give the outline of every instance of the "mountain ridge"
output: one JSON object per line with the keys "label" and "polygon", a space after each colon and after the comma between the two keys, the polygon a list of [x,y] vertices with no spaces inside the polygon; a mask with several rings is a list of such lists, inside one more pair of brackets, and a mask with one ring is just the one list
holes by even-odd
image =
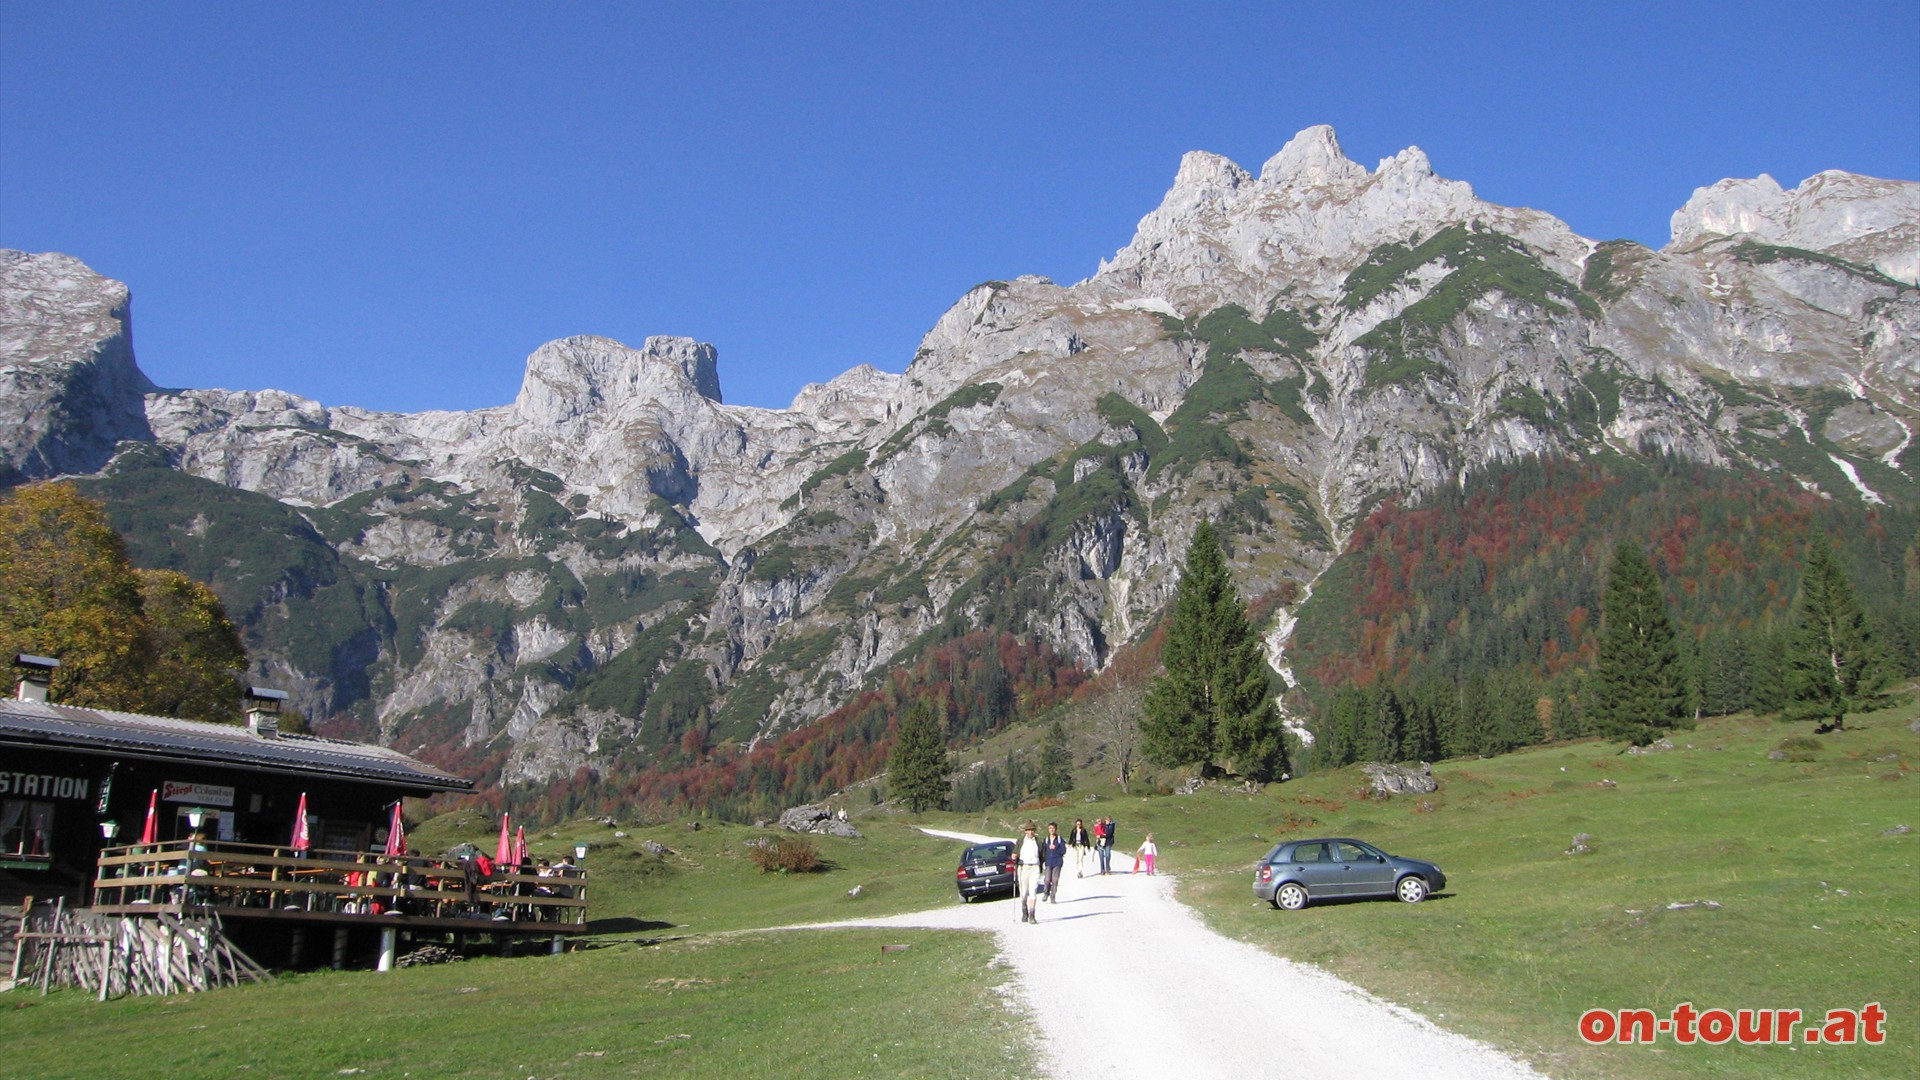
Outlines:
{"label": "mountain ridge", "polygon": [[[75,418],[1,444],[21,477],[159,468],[267,498],[308,521],[338,573],[328,583],[264,554],[256,576],[277,583],[227,600],[244,613],[263,676],[291,685],[304,709],[391,742],[427,733],[508,782],[658,765],[685,746],[758,745],[826,714],[914,651],[972,626],[1014,633],[1095,672],[1150,626],[1170,593],[1186,540],[1203,516],[1229,523],[1237,576],[1250,596],[1301,596],[1339,555],[1360,516],[1388,495],[1438,490],[1503,461],[1617,452],[1784,471],[1831,498],[1913,505],[1920,417],[1920,185],[1823,172],[1788,193],[1766,178],[1701,187],[1675,215],[1667,248],[1585,239],[1548,213],[1486,204],[1411,147],[1369,170],[1345,158],[1331,127],[1303,130],[1255,174],[1215,154],[1188,153],[1163,201],[1091,277],[1066,287],[1032,275],[977,285],[937,318],[902,374],[857,366],[774,411],[723,404],[715,349],[688,338],[650,337],[638,348],[585,334],[536,349],[514,402],[471,412],[381,413],[269,391],[161,391],[114,383],[121,407],[137,393],[146,430]],[[133,359],[116,282],[61,293],[77,261],[9,253],[0,293],[9,326],[56,322],[69,343],[51,351],[31,332],[7,330],[5,373],[130,366]],[[210,542],[156,516],[140,523],[135,547],[164,562]],[[94,428],[124,431],[114,463],[98,449],[60,469],[51,439]],[[24,417],[46,408],[16,380],[0,398]],[[303,621],[328,647],[300,650],[289,637]]]}

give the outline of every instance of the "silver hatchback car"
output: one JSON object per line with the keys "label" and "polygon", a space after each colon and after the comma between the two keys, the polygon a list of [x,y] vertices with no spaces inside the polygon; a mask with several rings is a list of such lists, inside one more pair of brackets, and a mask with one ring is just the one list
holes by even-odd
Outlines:
{"label": "silver hatchback car", "polygon": [[1395,896],[1407,903],[1417,903],[1445,887],[1446,877],[1435,863],[1390,855],[1367,843],[1347,838],[1320,838],[1285,841],[1275,846],[1256,864],[1252,888],[1255,896],[1285,910],[1297,910],[1313,900],[1350,897]]}

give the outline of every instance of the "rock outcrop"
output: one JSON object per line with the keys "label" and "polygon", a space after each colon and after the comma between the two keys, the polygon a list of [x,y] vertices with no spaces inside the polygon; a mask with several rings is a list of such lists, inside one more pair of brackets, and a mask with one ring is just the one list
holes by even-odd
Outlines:
{"label": "rock outcrop", "polygon": [[136,367],[132,345],[128,288],[124,284],[101,277],[72,256],[0,251],[0,483],[95,471],[107,464],[120,440],[150,439],[143,398],[154,386]]}
{"label": "rock outcrop", "polygon": [[1385,798],[1406,794],[1428,794],[1438,790],[1439,784],[1432,774],[1430,765],[1423,763],[1417,768],[1390,764],[1368,763],[1361,768],[1369,781],[1370,798]]}

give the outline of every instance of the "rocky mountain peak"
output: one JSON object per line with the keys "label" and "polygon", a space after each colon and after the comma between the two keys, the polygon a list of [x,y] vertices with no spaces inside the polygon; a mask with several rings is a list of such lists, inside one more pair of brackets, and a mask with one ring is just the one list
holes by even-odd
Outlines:
{"label": "rocky mountain peak", "polygon": [[682,337],[650,336],[638,350],[604,337],[581,335],[548,342],[530,356],[514,411],[525,422],[559,424],[596,413],[616,412],[627,406],[694,396],[718,404],[721,398],[714,347]]}
{"label": "rocky mountain peak", "polygon": [[1695,190],[1688,202],[1671,216],[1671,249],[1688,246],[1704,237],[1754,234],[1777,225],[1785,210],[1786,193],[1772,176],[1763,173],[1756,178],[1728,178]]}
{"label": "rocky mountain peak", "polygon": [[1203,189],[1220,189],[1233,190],[1250,181],[1252,177],[1245,169],[1224,156],[1204,151],[1191,151],[1184,154],[1174,180],[1174,190]]}
{"label": "rocky mountain peak", "polygon": [[1413,146],[1383,160],[1373,173],[1344,156],[1333,128],[1322,125],[1302,131],[1263,167],[1258,182],[1229,160],[1212,154],[1188,153],[1162,204],[1140,221],[1132,241],[1101,266],[1090,283],[1108,299],[1162,297],[1181,313],[1193,316],[1232,302],[1253,311],[1266,311],[1282,284],[1302,303],[1336,300],[1346,277],[1379,246],[1429,236],[1449,225],[1480,225],[1513,236],[1540,254],[1557,273],[1574,278],[1592,245],[1551,215],[1532,210],[1498,206],[1478,200],[1469,184],[1436,176],[1426,153]]}
{"label": "rocky mountain peak", "polygon": [[72,335],[79,327],[107,319],[124,320],[129,294],[124,283],[99,275],[79,259],[58,252],[30,253],[14,250],[0,250],[0,338],[10,349],[26,334],[51,331]]}
{"label": "rocky mountain peak", "polygon": [[861,364],[824,383],[809,383],[801,389],[790,406],[791,411],[834,423],[857,426],[892,418],[902,376],[882,371],[868,364]]}
{"label": "rocky mountain peak", "polygon": [[1363,179],[1367,175],[1364,167],[1346,157],[1331,125],[1316,125],[1300,132],[1262,167],[1260,178],[1262,183],[1271,185],[1308,186]]}
{"label": "rocky mountain peak", "polygon": [[1727,179],[1696,189],[1689,201],[1672,215],[1669,251],[1689,249],[1714,238],[1747,238],[1761,243],[1833,253],[1870,265],[1899,280],[1920,283],[1920,184],[1869,177],[1830,169],[1810,177],[1789,191],[1767,174],[1745,179]]}
{"label": "rocky mountain peak", "polygon": [[105,464],[119,440],[151,438],[144,411],[144,395],[154,387],[135,363],[131,341],[128,288],[122,283],[97,274],[79,260],[64,254],[0,250],[0,481],[91,471]]}
{"label": "rocky mountain peak", "polygon": [[1416,146],[1406,148],[1395,155],[1381,160],[1375,172],[1381,176],[1394,175],[1405,175],[1411,177],[1429,177],[1434,174],[1430,161],[1424,151]]}

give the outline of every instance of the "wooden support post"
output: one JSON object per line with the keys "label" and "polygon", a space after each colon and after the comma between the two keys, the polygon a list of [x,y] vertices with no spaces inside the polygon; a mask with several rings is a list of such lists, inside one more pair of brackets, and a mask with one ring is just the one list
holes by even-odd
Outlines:
{"label": "wooden support post", "polygon": [[[42,996],[46,996],[50,989],[54,959],[58,943],[57,938],[49,937],[46,941],[45,950],[43,954],[40,978]],[[63,922],[64,906],[64,898],[56,901],[52,927],[57,927]]]}
{"label": "wooden support post", "polygon": [[342,926],[335,929],[331,965],[334,970],[343,970],[346,966],[349,938],[349,928]]}
{"label": "wooden support post", "polygon": [[387,972],[392,970],[397,952],[398,931],[396,927],[389,926],[383,928],[381,932],[379,959],[377,965],[377,970],[381,972]]}
{"label": "wooden support post", "polygon": [[551,955],[561,955],[564,951],[564,935],[556,934],[552,936],[551,949]]}
{"label": "wooden support post", "polygon": [[21,906],[21,921],[20,928],[16,935],[15,951],[12,962],[11,980],[14,985],[18,985],[21,969],[22,957],[26,939],[24,935],[28,928],[34,900],[33,896],[25,896]]}

